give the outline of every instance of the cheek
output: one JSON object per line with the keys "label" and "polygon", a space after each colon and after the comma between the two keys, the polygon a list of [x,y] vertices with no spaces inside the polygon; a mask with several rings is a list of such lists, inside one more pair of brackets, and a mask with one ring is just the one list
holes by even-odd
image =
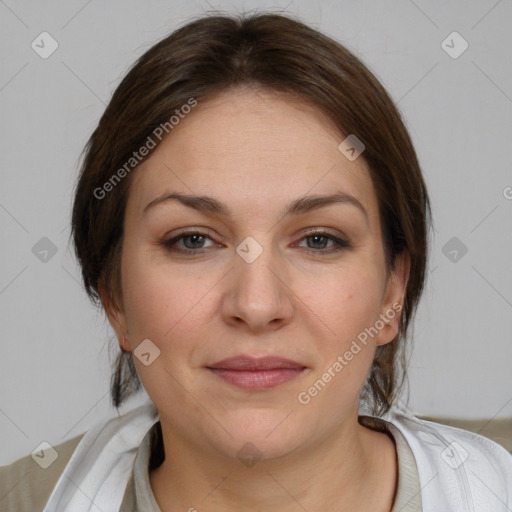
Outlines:
{"label": "cheek", "polygon": [[166,279],[148,266],[132,264],[126,266],[126,277],[123,281],[124,291],[124,300],[128,329],[135,342],[148,337],[157,344],[162,334],[163,324],[173,322],[177,304],[173,304],[172,298],[176,296],[172,281]]}
{"label": "cheek", "polygon": [[123,281],[124,301],[129,338],[134,351],[143,340],[149,339],[159,350],[157,357],[147,366],[134,355],[134,361],[142,384],[159,409],[164,408],[169,399],[176,404],[178,410],[192,407],[183,393],[182,383],[187,383],[187,366],[183,361],[190,361],[205,339],[201,334],[201,327],[204,331],[205,319],[209,307],[207,291],[212,285],[208,279],[173,270],[171,266],[149,262],[143,251],[138,254],[134,252],[126,260],[123,269]]}
{"label": "cheek", "polygon": [[357,399],[359,392],[365,381],[375,353],[375,344],[371,329],[379,317],[380,312],[379,308],[382,297],[382,278],[372,266],[352,266],[329,281],[322,280],[322,290],[316,288],[316,293],[308,296],[308,305],[315,313],[317,317],[317,327],[323,325],[322,330],[327,335],[312,337],[316,344],[315,351],[319,355],[318,364],[307,383],[308,388],[303,389],[303,400],[311,400],[314,404],[308,412],[316,411],[323,407],[329,407],[335,405],[340,414],[351,402]]}
{"label": "cheek", "polygon": [[139,249],[140,253],[133,252],[123,263],[123,290],[128,330],[134,338],[135,344],[147,338],[151,339],[160,349],[164,348],[165,343],[172,343],[177,334],[185,330],[188,337],[193,338],[204,322],[210,308],[208,292],[215,284],[214,276],[188,272],[183,269],[176,270],[166,263],[152,261]]}
{"label": "cheek", "polygon": [[309,283],[301,288],[312,290],[302,301],[315,313],[317,320],[322,322],[331,341],[330,345],[339,351],[353,338],[366,328],[374,324],[379,315],[379,306],[382,299],[382,279],[370,268],[348,267],[335,276]]}

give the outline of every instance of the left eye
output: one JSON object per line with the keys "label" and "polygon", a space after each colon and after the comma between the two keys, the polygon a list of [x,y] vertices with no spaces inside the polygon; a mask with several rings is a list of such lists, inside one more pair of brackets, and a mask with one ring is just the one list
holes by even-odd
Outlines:
{"label": "left eye", "polygon": [[[326,253],[335,252],[343,249],[349,247],[349,243],[328,233],[322,232],[315,232],[315,233],[304,236],[302,240],[306,240],[307,246],[308,249],[312,249],[312,252],[321,254]],[[325,244],[329,242],[333,242],[330,248],[326,248]],[[311,244],[307,241],[312,241]],[[319,244],[322,247],[318,247]]]}

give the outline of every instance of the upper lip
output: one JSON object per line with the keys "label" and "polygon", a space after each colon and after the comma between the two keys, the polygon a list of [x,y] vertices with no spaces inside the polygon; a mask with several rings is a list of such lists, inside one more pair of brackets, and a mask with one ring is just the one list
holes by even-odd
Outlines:
{"label": "upper lip", "polygon": [[305,366],[295,361],[277,356],[270,356],[258,358],[242,355],[240,355],[224,359],[207,366],[208,368],[215,369],[244,370],[254,371],[261,370],[284,369],[300,369],[305,368]]}

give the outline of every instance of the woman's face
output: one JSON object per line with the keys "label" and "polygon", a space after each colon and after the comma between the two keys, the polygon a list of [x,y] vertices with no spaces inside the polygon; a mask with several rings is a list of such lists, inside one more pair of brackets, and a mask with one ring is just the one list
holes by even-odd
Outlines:
{"label": "woman's face", "polygon": [[[399,257],[395,271],[387,281],[376,195],[363,157],[350,162],[337,147],[343,140],[313,108],[269,92],[240,89],[201,103],[179,123],[134,174],[127,205],[122,253],[123,311],[116,311],[106,301],[107,313],[120,339],[127,338],[124,348],[135,351],[134,360],[144,388],[158,409],[163,431],[206,452],[234,457],[247,443],[252,443],[263,457],[275,457],[312,446],[350,424],[356,426],[360,390],[365,382],[377,345],[388,343],[397,335],[408,270],[408,261]],[[288,363],[279,360],[251,363],[246,360],[268,357],[286,359]],[[184,195],[184,200],[165,198],[168,194]],[[243,359],[229,364],[221,361],[235,357]]]}

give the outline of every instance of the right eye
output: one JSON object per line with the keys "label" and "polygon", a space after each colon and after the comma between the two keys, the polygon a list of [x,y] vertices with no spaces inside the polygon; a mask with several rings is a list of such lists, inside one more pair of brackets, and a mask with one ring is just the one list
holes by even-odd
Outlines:
{"label": "right eye", "polygon": [[170,252],[178,252],[188,254],[200,254],[206,252],[204,245],[205,241],[208,239],[213,242],[210,236],[206,233],[195,231],[189,231],[187,232],[183,232],[178,235],[173,237],[168,240],[162,242],[162,245]]}

